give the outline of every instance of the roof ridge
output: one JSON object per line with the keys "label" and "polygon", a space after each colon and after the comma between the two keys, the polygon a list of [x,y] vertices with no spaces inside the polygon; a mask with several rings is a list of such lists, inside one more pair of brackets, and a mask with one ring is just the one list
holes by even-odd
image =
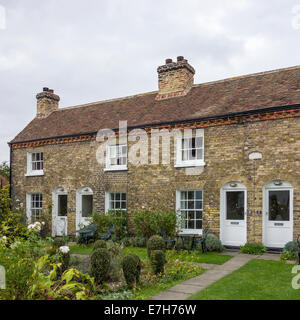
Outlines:
{"label": "roof ridge", "polygon": [[192,86],[195,87],[210,85],[217,83],[220,83],[230,81],[238,80],[240,79],[253,77],[258,76],[262,76],[268,74],[280,72],[293,70],[298,69],[300,69],[300,65],[296,65],[298,66],[291,66],[293,67],[275,69],[273,70],[260,72],[243,75],[224,79],[211,81],[203,83],[195,84]]}
{"label": "roof ridge", "polygon": [[82,107],[86,107],[95,105],[100,104],[117,101],[125,100],[130,99],[141,96],[153,94],[159,92],[157,91],[158,90],[139,94],[138,94],[122,97],[109,99],[92,102],[84,104],[67,107],[63,107],[56,110],[54,112],[67,110],[80,108]]}
{"label": "roof ridge", "polygon": [[[241,79],[259,76],[280,72],[293,70],[298,69],[300,69],[300,65],[296,66],[295,66],[284,68],[275,69],[273,70],[260,72],[249,74],[218,80],[211,81],[192,85],[192,88],[195,88],[203,86],[207,86],[219,83],[227,82]],[[57,110],[52,111],[54,112],[58,112],[62,111],[75,109],[92,106],[112,102],[116,102],[129,99],[134,99],[132,98],[158,93],[158,90],[154,91],[152,91],[138,94],[121,97],[97,101],[73,106],[66,107],[62,107]]]}

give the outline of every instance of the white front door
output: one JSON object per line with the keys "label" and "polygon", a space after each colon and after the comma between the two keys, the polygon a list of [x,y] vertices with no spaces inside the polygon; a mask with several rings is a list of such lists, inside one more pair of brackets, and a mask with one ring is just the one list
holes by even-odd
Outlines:
{"label": "white front door", "polygon": [[221,240],[224,245],[233,246],[240,246],[245,244],[247,240],[247,194],[245,186],[241,184],[236,182],[232,182],[225,185],[221,190],[221,197],[220,232],[220,236]]}
{"label": "white front door", "polygon": [[68,222],[67,218],[68,198],[67,192],[62,188],[57,188],[53,193],[53,202],[52,223],[52,236],[62,236],[67,235],[67,228]]}
{"label": "white front door", "polygon": [[286,243],[293,240],[293,190],[290,184],[285,182],[275,181],[267,185],[264,189],[263,232],[263,243],[266,247],[275,248],[283,248]]}
{"label": "white front door", "polygon": [[78,230],[85,226],[90,224],[91,222],[91,216],[93,212],[93,193],[91,189],[89,188],[82,188],[77,191],[76,198],[76,230]]}

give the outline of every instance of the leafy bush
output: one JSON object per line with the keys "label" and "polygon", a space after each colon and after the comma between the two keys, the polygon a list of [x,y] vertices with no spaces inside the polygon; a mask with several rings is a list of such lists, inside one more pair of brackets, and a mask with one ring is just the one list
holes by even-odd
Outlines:
{"label": "leafy bush", "polygon": [[132,246],[135,247],[145,248],[147,245],[147,241],[145,237],[140,237],[141,236],[137,237],[127,237],[123,238],[120,242],[126,247]]}
{"label": "leafy bush", "polygon": [[212,252],[221,252],[225,249],[224,248],[219,238],[212,234],[208,234],[206,239],[206,243],[207,251]]}
{"label": "leafy bush", "polygon": [[10,207],[12,202],[9,196],[9,186],[7,185],[0,190],[0,238],[6,237],[7,244],[11,244],[18,238],[24,238],[24,239],[28,238],[29,234],[26,224],[22,222],[23,218],[21,213],[16,213],[11,211]]}
{"label": "leafy bush", "polygon": [[133,288],[135,285],[139,283],[141,268],[141,262],[139,257],[135,254],[130,254],[126,256],[125,256],[122,262],[122,267],[124,276],[127,284],[129,288]]}
{"label": "leafy bush", "polygon": [[121,261],[121,257],[120,255],[121,251],[121,247],[119,244],[112,241],[106,241],[107,249],[111,257],[110,269],[109,274],[109,279],[113,281],[117,281],[120,277]]}
{"label": "leafy bush", "polygon": [[102,283],[106,280],[108,279],[109,271],[111,262],[111,258],[109,253],[107,249],[101,248],[100,248],[92,252],[91,259],[91,271],[92,275],[95,279],[95,282],[98,284]]}
{"label": "leafy bush", "polygon": [[286,244],[283,249],[283,253],[282,255],[283,257],[287,257],[289,259],[283,259],[286,260],[296,260],[298,257],[298,250],[299,252],[297,241],[291,241],[287,243]]}
{"label": "leafy bush", "polygon": [[177,227],[178,222],[176,212],[170,211],[160,211],[142,210],[134,212],[134,221],[136,228],[136,232],[138,236],[145,237],[148,239],[152,236],[160,233],[160,228],[164,230],[167,236],[172,237],[175,235]]}
{"label": "leafy bush", "polygon": [[157,274],[161,273],[162,275],[164,272],[164,264],[166,263],[165,252],[162,250],[152,250],[151,252],[150,259],[152,268],[154,273]]}
{"label": "leafy bush", "polygon": [[58,237],[54,238],[52,245],[55,249],[57,249],[63,246],[65,246],[66,242],[65,241],[62,237]]}
{"label": "leafy bush", "polygon": [[266,249],[262,244],[258,243],[246,243],[245,245],[240,248],[240,252],[243,253],[256,255],[260,255],[267,251],[266,250]]}
{"label": "leafy bush", "polygon": [[105,241],[103,240],[98,240],[94,243],[93,250],[94,252],[96,249],[103,248],[107,248],[107,245]]}
{"label": "leafy bush", "polygon": [[165,243],[162,237],[158,235],[154,235],[148,240],[147,245],[147,249],[149,260],[151,257],[151,251],[154,250],[165,250]]}
{"label": "leafy bush", "polygon": [[113,225],[114,227],[114,231],[112,237],[116,241],[120,240],[123,238],[127,236],[127,212],[122,210],[111,210],[104,214],[100,214],[94,213],[92,216],[92,223],[96,223],[97,225],[97,232],[98,236],[101,234],[106,233],[107,229]]}

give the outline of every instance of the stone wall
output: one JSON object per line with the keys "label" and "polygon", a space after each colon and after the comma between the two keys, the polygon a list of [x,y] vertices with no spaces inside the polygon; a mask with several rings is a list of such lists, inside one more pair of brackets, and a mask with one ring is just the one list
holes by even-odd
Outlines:
{"label": "stone wall", "polygon": [[[51,202],[53,190],[57,187],[64,187],[69,193],[69,222],[68,229],[69,233],[75,230],[75,221],[76,191],[81,187],[91,187],[94,192],[94,206],[97,212],[103,212],[105,204],[105,191],[127,191],[127,205],[130,218],[130,229],[134,231],[132,216],[134,210],[142,208],[164,208],[170,210],[175,210],[176,190],[195,189],[203,189],[203,199],[204,203],[203,218],[204,227],[209,226],[214,233],[219,235],[220,221],[220,188],[229,181],[237,181],[242,183],[248,188],[247,208],[253,212],[248,217],[248,241],[262,241],[262,216],[255,212],[262,210],[262,188],[268,182],[277,179],[287,180],[294,186],[294,237],[300,232],[300,118],[285,119],[255,122],[205,128],[205,159],[206,165],[202,173],[187,176],[185,168],[174,168],[174,146],[171,142],[171,163],[163,165],[128,165],[128,171],[118,172],[104,172],[102,166],[97,163],[96,158],[97,141],[80,142],[67,144],[42,146],[38,148],[17,149],[13,151],[12,171],[13,175],[13,198],[15,202],[17,198],[25,204],[25,193],[42,192],[45,204]],[[26,169],[26,152],[42,150],[44,154],[44,177],[25,177]],[[262,160],[249,160],[249,154],[256,151],[261,152],[263,156]]]}

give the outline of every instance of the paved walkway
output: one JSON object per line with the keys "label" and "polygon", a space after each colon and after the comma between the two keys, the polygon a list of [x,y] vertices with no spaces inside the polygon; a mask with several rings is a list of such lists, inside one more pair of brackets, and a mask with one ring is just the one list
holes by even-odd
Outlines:
{"label": "paved walkway", "polygon": [[[201,275],[183,282],[163,292],[152,297],[152,300],[184,300],[199,291],[203,289],[227,275],[238,269],[248,262],[249,260],[257,258],[259,259],[274,260],[279,260],[279,255],[273,254],[256,255],[252,255],[236,253],[233,258],[228,261],[222,265],[200,264],[199,265],[209,270]],[[231,252],[226,254],[234,255]]]}

